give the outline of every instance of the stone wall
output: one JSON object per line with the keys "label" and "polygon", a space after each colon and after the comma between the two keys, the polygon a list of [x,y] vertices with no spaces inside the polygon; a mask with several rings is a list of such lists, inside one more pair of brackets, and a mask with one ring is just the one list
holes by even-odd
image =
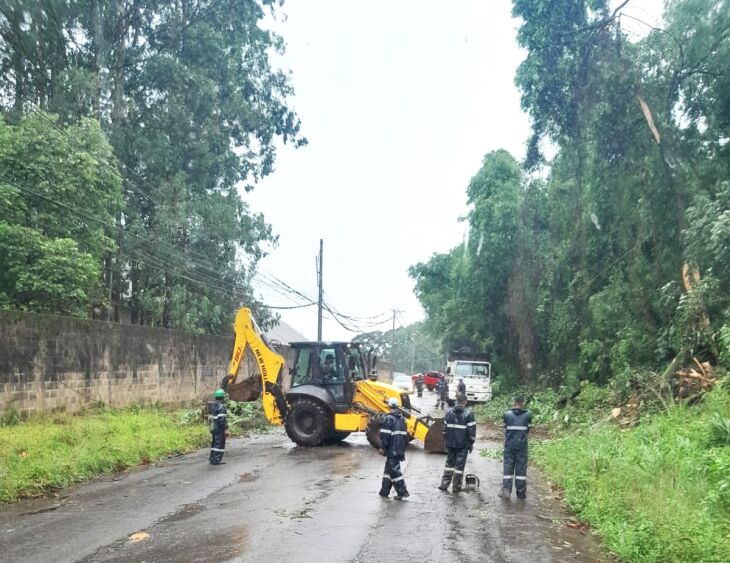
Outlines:
{"label": "stone wall", "polygon": [[[214,390],[226,372],[234,338],[198,335],[178,331],[71,318],[0,311],[0,413],[13,405],[23,416],[35,411],[77,410],[95,401],[101,401],[117,408],[141,401],[149,403],[180,404],[200,399]],[[247,366],[243,366],[241,376],[246,376]]]}
{"label": "stone wall", "polygon": [[[34,412],[77,411],[97,401],[116,407],[123,407],[138,402],[177,405],[203,401],[217,388],[226,372],[233,346],[233,337],[198,335],[181,331],[81,319],[0,310],[0,415],[13,406],[23,417]],[[238,381],[259,373],[249,352],[241,367]],[[378,361],[378,380],[390,382],[391,367],[387,362]],[[278,349],[291,367],[293,360],[293,350],[287,345]],[[286,389],[291,377],[286,367],[283,382]]]}

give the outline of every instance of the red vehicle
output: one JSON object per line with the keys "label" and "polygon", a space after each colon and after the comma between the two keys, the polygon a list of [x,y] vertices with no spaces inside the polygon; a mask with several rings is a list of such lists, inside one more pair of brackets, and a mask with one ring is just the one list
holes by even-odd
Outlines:
{"label": "red vehicle", "polygon": [[[439,380],[445,377],[443,373],[435,371],[427,371],[422,374],[424,379],[424,384],[429,391],[433,391],[435,388]],[[415,385],[415,381],[419,374],[414,374],[412,377]]]}

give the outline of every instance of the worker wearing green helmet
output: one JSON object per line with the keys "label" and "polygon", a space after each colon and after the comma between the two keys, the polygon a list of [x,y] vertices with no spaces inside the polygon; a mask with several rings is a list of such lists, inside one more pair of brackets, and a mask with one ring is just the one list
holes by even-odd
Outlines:
{"label": "worker wearing green helmet", "polygon": [[221,464],[225,449],[225,443],[228,432],[227,413],[225,403],[225,391],[222,389],[217,389],[214,393],[215,403],[209,404],[208,411],[208,417],[210,430],[212,435],[212,439],[210,457],[210,464],[215,465]]}

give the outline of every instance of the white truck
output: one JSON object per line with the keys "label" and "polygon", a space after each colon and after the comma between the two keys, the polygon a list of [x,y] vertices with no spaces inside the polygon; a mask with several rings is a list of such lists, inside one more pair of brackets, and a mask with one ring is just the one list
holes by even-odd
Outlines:
{"label": "white truck", "polygon": [[446,373],[449,386],[448,403],[452,406],[455,402],[457,389],[460,379],[463,379],[466,389],[466,396],[469,404],[484,403],[490,400],[492,396],[491,379],[491,364],[487,359],[487,354],[458,351],[451,351],[448,356]]}

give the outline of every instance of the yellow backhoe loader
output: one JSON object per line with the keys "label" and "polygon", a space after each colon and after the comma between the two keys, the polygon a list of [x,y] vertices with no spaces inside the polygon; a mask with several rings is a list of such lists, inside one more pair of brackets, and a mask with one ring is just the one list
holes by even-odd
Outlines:
{"label": "yellow backhoe loader", "polygon": [[[252,401],[262,396],[263,411],[269,422],[284,426],[290,439],[300,446],[316,446],[343,440],[351,433],[364,431],[369,442],[375,448],[380,448],[379,429],[383,418],[388,411],[387,400],[391,397],[396,397],[406,421],[409,437],[423,442],[426,451],[443,452],[442,419],[434,419],[411,406],[409,396],[390,385],[368,379],[373,370],[376,359],[364,354],[359,344],[344,342],[293,342],[294,360],[289,372],[290,377],[285,377],[285,360],[272,347],[253,319],[249,308],[240,308],[235,319],[235,343],[228,373],[221,385],[234,401]],[[260,370],[260,376],[237,382],[238,372],[248,346]]]}

